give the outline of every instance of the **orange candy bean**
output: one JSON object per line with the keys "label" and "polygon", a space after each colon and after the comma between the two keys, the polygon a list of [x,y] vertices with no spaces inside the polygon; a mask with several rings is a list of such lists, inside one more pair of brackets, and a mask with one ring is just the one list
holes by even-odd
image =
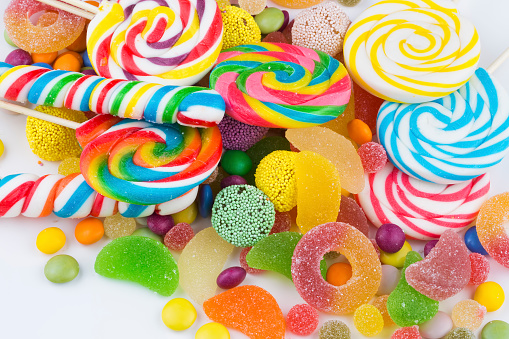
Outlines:
{"label": "orange candy bean", "polygon": [[348,123],[347,127],[350,138],[355,142],[360,145],[372,141],[373,136],[371,131],[369,127],[366,123],[359,119],[353,119]]}
{"label": "orange candy bean", "polygon": [[75,232],[75,236],[78,242],[85,245],[89,245],[94,243],[98,241],[103,237],[104,233],[104,227],[102,221],[98,219],[94,218],[88,218],[81,221],[76,225]]}
{"label": "orange candy bean", "polygon": [[[63,70],[76,72],[80,72],[81,68],[81,63],[80,61],[81,57],[78,53],[74,52],[66,52],[59,56],[58,57],[55,61],[52,67],[56,70]],[[79,58],[76,56],[78,54]]]}
{"label": "orange candy bean", "polygon": [[340,286],[345,284],[351,278],[352,274],[352,268],[350,264],[346,263],[338,262],[340,263],[335,263],[330,266],[327,271],[326,277],[326,281],[331,284],[335,286]]}
{"label": "orange candy bean", "polygon": [[57,51],[53,52],[47,53],[32,53],[31,56],[34,63],[45,63],[50,65],[54,62],[58,55]]}

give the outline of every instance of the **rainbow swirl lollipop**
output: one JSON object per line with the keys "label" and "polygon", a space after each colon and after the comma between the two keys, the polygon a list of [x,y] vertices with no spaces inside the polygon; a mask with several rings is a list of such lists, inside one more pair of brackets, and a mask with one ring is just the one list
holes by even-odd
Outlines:
{"label": "rainbow swirl lollipop", "polygon": [[465,84],[475,71],[480,57],[480,41],[475,27],[468,21],[458,15],[453,3],[448,0],[394,0],[379,2],[365,10],[351,25],[345,37],[344,46],[345,63],[354,81],[374,95],[386,100],[405,103],[416,103],[430,101],[450,94]]}
{"label": "rainbow swirl lollipop", "polygon": [[212,68],[222,47],[223,24],[219,8],[214,0],[118,0],[117,3],[103,2],[98,13],[89,24],[87,34],[87,43],[90,60],[98,75],[108,78],[148,81],[166,85],[176,85],[180,86],[191,85],[197,82]]}
{"label": "rainbow swirl lollipop", "polygon": [[154,205],[174,199],[190,191],[209,177],[219,162],[222,152],[221,134],[217,126],[199,130],[195,128],[176,125],[155,125],[147,122],[124,119],[106,115],[100,115],[86,122],[76,130],[76,135],[83,149],[80,161],[81,172],[89,185],[97,192],[112,199],[138,205]]}

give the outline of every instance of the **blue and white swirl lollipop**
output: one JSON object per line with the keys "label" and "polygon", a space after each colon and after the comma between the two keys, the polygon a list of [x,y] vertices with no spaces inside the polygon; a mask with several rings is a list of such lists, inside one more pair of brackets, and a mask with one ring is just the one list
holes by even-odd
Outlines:
{"label": "blue and white swirl lollipop", "polygon": [[378,112],[377,127],[381,144],[385,147],[390,160],[400,170],[413,177],[434,183],[449,184],[469,180],[487,172],[489,168],[500,162],[509,150],[509,96],[499,83],[489,75],[485,69],[479,68],[468,82],[458,90],[443,98],[420,104],[403,104],[385,101]]}

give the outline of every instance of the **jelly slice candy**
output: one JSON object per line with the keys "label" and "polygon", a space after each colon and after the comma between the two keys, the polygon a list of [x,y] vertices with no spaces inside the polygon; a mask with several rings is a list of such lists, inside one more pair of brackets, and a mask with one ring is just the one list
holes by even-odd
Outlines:
{"label": "jelly slice candy", "polygon": [[471,274],[471,265],[469,256],[469,252],[461,238],[454,230],[451,229],[444,232],[441,236],[438,243],[431,251],[425,259],[417,263],[413,264],[406,269],[406,280],[414,289],[432,299],[442,301],[457,294],[468,284]]}
{"label": "jelly slice candy", "polygon": [[391,326],[395,324],[393,320],[391,319],[387,309],[387,300],[389,296],[390,295],[382,295],[373,300],[372,304],[379,310],[383,318],[384,322],[384,326],[387,327]]}
{"label": "jelly slice candy", "polygon": [[140,284],[164,296],[171,296],[179,285],[179,270],[172,255],[162,243],[147,237],[133,236],[127,236],[115,239],[104,247],[97,256],[95,263],[95,272],[105,277],[132,281]]}
{"label": "jelly slice candy", "polygon": [[489,275],[490,269],[490,265],[488,259],[484,256],[478,253],[470,253],[469,258],[470,256],[471,270],[471,274],[469,282],[470,285],[479,285],[487,281]]}
{"label": "jelly slice candy", "polygon": [[189,296],[193,300],[200,304],[215,294],[217,287],[216,280],[218,276],[222,271],[228,257],[235,247],[221,238],[211,226],[197,233],[184,249],[178,261],[178,265],[180,273],[180,285]]}
{"label": "jelly slice candy", "polygon": [[286,136],[290,143],[302,151],[310,151],[315,152],[325,157],[331,161],[338,170],[342,185],[348,192],[356,194],[361,192],[364,187],[364,170],[360,158],[351,142],[343,136],[325,127],[311,127],[307,128],[290,129],[286,131]]}
{"label": "jelly slice candy", "polygon": [[363,211],[357,203],[351,197],[341,196],[340,209],[336,221],[341,222],[347,223],[361,231],[364,235],[368,236],[369,228],[366,217]]}
{"label": "jelly slice candy", "polygon": [[433,318],[438,311],[439,302],[422,295],[406,282],[406,270],[410,265],[422,260],[421,256],[416,251],[412,251],[407,254],[405,262],[401,273],[401,277],[397,287],[389,296],[387,303],[387,308],[390,316],[396,324],[402,327],[407,327],[420,324]]}
{"label": "jelly slice candy", "polygon": [[339,212],[341,196],[341,185],[338,171],[331,162],[319,154],[307,151],[303,151],[296,154],[295,161],[295,170],[297,189],[297,223],[302,233],[305,233],[315,226],[328,222],[336,221]]}
{"label": "jelly slice candy", "polygon": [[422,339],[422,338],[419,331],[419,327],[417,325],[413,325],[415,326],[399,328],[392,334],[391,339]]}
{"label": "jelly slice candy", "polygon": [[[381,264],[371,241],[355,228],[345,223],[332,222],[315,227],[302,237],[295,249],[292,261],[292,277],[298,293],[308,303],[320,311],[339,315],[351,313],[361,305],[368,302],[376,293],[381,280]],[[320,262],[325,254],[331,250],[338,251],[347,258],[352,268],[352,276],[345,285],[334,286],[326,282],[323,278],[320,271]]]}
{"label": "jelly slice candy", "polygon": [[377,132],[377,127],[376,120],[380,106],[381,106],[384,100],[374,96],[365,90],[354,82],[353,83],[353,90],[355,106],[355,118],[359,119],[365,122],[370,128],[374,136]]}
{"label": "jelly slice candy", "polygon": [[265,272],[264,270],[256,269],[248,265],[246,258],[247,254],[249,253],[252,248],[253,247],[248,247],[242,249],[239,255],[239,258],[240,266],[245,269],[247,273],[252,274],[259,274]]}
{"label": "jelly slice candy", "polygon": [[[291,266],[292,264],[292,258],[295,248],[302,237],[302,234],[291,232],[284,232],[271,235],[261,240],[256,245],[255,244],[245,257],[249,266],[256,269],[268,270],[280,273],[292,280]],[[327,265],[324,259],[320,264],[320,269],[322,273],[322,277],[326,277]]]}
{"label": "jelly slice candy", "polygon": [[284,338],[285,330],[285,320],[282,312],[278,304],[272,295],[261,287],[249,285],[244,285],[228,290],[205,301],[203,305],[203,309],[205,313],[211,320],[240,331],[252,339],[279,339]]}
{"label": "jelly slice candy", "polygon": [[347,325],[341,321],[337,320],[330,320],[325,322],[320,329],[319,334],[319,339],[351,339],[351,332]]}
{"label": "jelly slice candy", "polygon": [[251,169],[244,177],[250,185],[255,185],[255,178],[254,176],[258,165],[263,158],[269,154],[277,150],[283,150],[290,151],[290,144],[286,138],[279,136],[270,136],[261,140],[254,145],[245,152],[251,159],[253,164]]}
{"label": "jelly slice candy", "polygon": [[365,336],[371,337],[376,335],[380,333],[383,329],[384,325],[384,321],[382,316],[380,312],[377,308],[372,305],[364,304],[355,310],[354,315],[354,324],[358,331]]}
{"label": "jelly slice candy", "polygon": [[477,330],[482,324],[485,315],[487,311],[485,307],[480,304],[475,300],[467,299],[459,302],[455,305],[452,311],[451,316],[453,322],[456,327],[460,327],[467,328],[473,331]]}
{"label": "jelly slice candy", "polygon": [[347,127],[348,123],[355,118],[355,106],[353,98],[353,91],[352,91],[350,99],[347,106],[342,114],[335,119],[321,125],[322,126],[330,129],[337,133],[342,135],[346,137],[349,135]]}
{"label": "jelly slice candy", "polygon": [[312,307],[307,304],[299,304],[292,307],[288,313],[286,319],[287,324],[289,331],[295,334],[302,335],[309,335],[315,331],[319,323],[319,315],[317,311]]}

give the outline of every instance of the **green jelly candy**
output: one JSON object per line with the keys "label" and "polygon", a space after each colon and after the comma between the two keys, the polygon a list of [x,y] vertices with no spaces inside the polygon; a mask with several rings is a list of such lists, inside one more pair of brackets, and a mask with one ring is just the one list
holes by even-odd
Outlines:
{"label": "green jelly candy", "polygon": [[499,320],[495,320],[487,323],[482,330],[481,335],[481,339],[504,339],[509,338],[509,323]]}
{"label": "green jelly candy", "polygon": [[224,170],[228,173],[232,175],[237,175],[242,176],[247,174],[251,170],[252,166],[252,162],[249,156],[244,152],[237,150],[227,150],[223,155],[221,161],[221,165]]}
{"label": "green jelly candy", "polygon": [[147,237],[137,236],[126,236],[115,239],[104,247],[97,256],[95,264],[95,272],[105,277],[130,281],[138,283],[164,296],[169,296],[173,294],[178,286],[179,280],[179,272],[175,261],[170,252],[162,243]]}
{"label": "green jelly candy", "polygon": [[260,29],[262,34],[268,34],[275,31],[279,30],[282,26],[285,18],[283,13],[280,9],[273,7],[265,8],[262,12],[255,16],[255,21]]}
{"label": "green jelly candy", "polygon": [[[295,232],[283,232],[270,235],[256,243],[248,253],[246,257],[246,260],[249,266],[253,268],[272,271],[280,273],[292,280],[291,268],[293,255],[295,248],[303,235]],[[320,267],[322,275],[325,280],[327,268],[326,261],[322,259]]]}
{"label": "green jelly candy", "polygon": [[475,334],[469,329],[467,328],[463,328],[459,327],[461,328],[456,328],[449,332],[444,338],[445,339],[476,339],[476,338]]}
{"label": "green jelly candy", "polygon": [[153,239],[157,241],[162,242],[162,238],[161,236],[154,233],[147,227],[143,227],[136,230],[132,233],[132,236],[138,236],[147,237]]}
{"label": "green jelly candy", "polygon": [[269,154],[277,150],[283,150],[290,151],[290,143],[286,138],[278,136],[270,136],[272,137],[267,137],[261,140],[245,152],[250,158],[253,165],[251,169],[244,177],[249,184],[255,186],[255,179],[254,175],[259,164],[262,159]]}
{"label": "green jelly candy", "polygon": [[54,283],[64,283],[72,281],[79,273],[79,265],[77,261],[72,257],[68,255],[58,255],[53,257],[49,260],[45,266],[44,271],[46,278],[50,281]]}
{"label": "green jelly candy", "polygon": [[17,48],[17,47],[13,42],[9,36],[7,30],[4,30],[4,38],[7,43],[12,46]]}
{"label": "green jelly candy", "polygon": [[401,274],[401,277],[396,288],[389,296],[387,302],[387,309],[390,316],[396,324],[402,327],[408,327],[422,323],[432,319],[438,311],[439,306],[439,302],[431,299],[418,292],[407,283],[405,276],[405,272],[408,266],[423,259],[416,251],[412,251],[407,254]]}

